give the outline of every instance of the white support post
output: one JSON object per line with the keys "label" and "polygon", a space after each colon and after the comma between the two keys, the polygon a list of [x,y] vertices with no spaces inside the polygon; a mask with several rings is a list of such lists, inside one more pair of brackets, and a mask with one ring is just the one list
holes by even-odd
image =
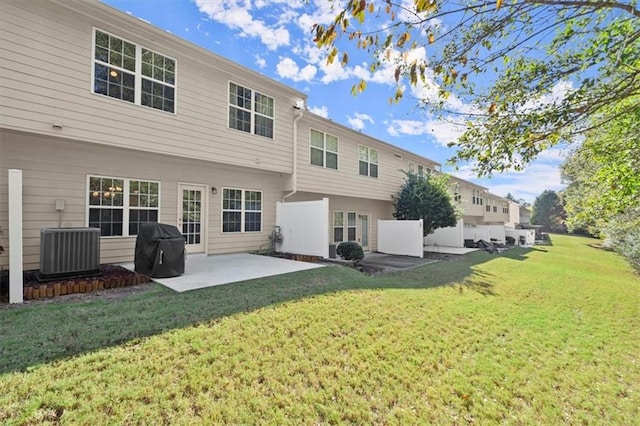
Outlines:
{"label": "white support post", "polygon": [[10,284],[9,293],[9,303],[23,303],[23,251],[22,218],[22,170],[14,169],[8,169],[8,202],[9,212],[8,216],[9,248],[9,280]]}

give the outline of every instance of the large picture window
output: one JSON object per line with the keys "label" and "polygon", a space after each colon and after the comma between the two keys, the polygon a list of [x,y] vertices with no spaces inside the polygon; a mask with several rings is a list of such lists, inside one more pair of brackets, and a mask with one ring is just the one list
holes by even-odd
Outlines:
{"label": "large picture window", "polygon": [[368,147],[364,146],[359,146],[359,174],[365,176],[378,177],[378,151]]}
{"label": "large picture window", "polygon": [[269,138],[273,138],[274,124],[274,98],[265,95],[234,83],[229,82],[229,128],[235,129]]}
{"label": "large picture window", "polygon": [[138,232],[140,224],[148,222],[157,222],[159,214],[160,190],[159,182],[110,177],[90,176],[88,183],[88,226],[101,229],[101,236],[135,236]]}
{"label": "large picture window", "polygon": [[226,233],[257,232],[261,232],[262,218],[262,192],[239,189],[223,188],[222,231]]}
{"label": "large picture window", "polygon": [[312,129],[310,131],[310,163],[314,165],[321,166],[326,168],[337,169],[338,167],[338,137]]}
{"label": "large picture window", "polygon": [[175,105],[176,61],[168,57],[102,31],[96,29],[93,60],[94,70],[94,78],[93,91],[98,94],[172,113],[175,112]]}

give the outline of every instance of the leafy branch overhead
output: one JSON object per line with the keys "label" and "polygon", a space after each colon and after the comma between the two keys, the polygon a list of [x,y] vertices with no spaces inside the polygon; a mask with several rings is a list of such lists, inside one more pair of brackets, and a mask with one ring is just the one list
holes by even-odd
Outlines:
{"label": "leafy branch overhead", "polygon": [[[397,85],[389,102],[398,102],[403,98],[406,84],[429,94],[418,100],[427,112],[441,116],[456,117],[466,124],[466,132],[453,144],[458,150],[453,160],[475,160],[480,175],[513,168],[520,169],[547,148],[568,141],[603,123],[590,118],[598,117],[605,107],[640,95],[640,11],[637,0],[546,0],[504,1],[460,0],[451,2],[418,0],[403,1],[351,0],[341,9],[336,2],[336,18],[328,25],[314,25],[313,32],[317,46],[328,50],[327,62],[338,59],[346,67],[354,55],[353,47],[370,57],[369,70],[372,74],[391,65]],[[367,89],[364,78],[353,86],[352,93],[357,94]],[[628,112],[640,106],[636,101],[625,103]]]}

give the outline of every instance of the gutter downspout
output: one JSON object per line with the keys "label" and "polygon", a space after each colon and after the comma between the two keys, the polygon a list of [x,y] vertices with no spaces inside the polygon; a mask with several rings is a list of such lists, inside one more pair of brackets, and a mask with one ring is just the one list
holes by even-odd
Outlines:
{"label": "gutter downspout", "polygon": [[304,111],[300,108],[294,107],[294,108],[298,109],[299,113],[293,121],[293,168],[292,173],[293,187],[291,192],[287,194],[282,197],[283,204],[287,198],[297,193],[297,138],[298,134],[297,123],[304,115]]}

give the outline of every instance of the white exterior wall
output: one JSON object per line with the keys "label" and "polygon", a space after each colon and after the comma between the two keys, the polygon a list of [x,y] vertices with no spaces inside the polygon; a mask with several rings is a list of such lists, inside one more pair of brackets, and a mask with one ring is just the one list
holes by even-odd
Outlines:
{"label": "white exterior wall", "polygon": [[424,237],[424,245],[433,245],[451,247],[463,247],[464,245],[463,219],[459,219],[456,226],[436,229],[433,233]]}
{"label": "white exterior wall", "polygon": [[280,227],[283,241],[276,246],[279,252],[318,256],[329,258],[329,240],[327,231],[329,226],[329,200],[325,198],[321,200],[315,201],[284,203],[278,202],[276,206],[276,225]]}
{"label": "white exterior wall", "polygon": [[388,221],[378,220],[378,251],[386,254],[403,255],[424,258],[423,237],[423,221],[419,220],[415,221],[411,220],[401,221]]}

